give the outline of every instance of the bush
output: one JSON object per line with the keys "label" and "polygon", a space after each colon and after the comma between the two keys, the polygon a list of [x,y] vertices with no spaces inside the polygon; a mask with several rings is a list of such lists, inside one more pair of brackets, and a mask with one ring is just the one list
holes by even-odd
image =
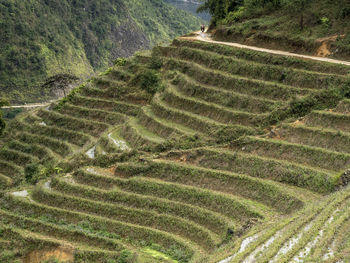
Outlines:
{"label": "bush", "polygon": [[149,68],[151,69],[158,70],[162,68],[163,67],[163,63],[164,63],[162,58],[158,56],[152,56],[151,60],[149,64]]}
{"label": "bush", "polygon": [[131,251],[127,250],[123,250],[120,255],[119,259],[118,259],[117,263],[131,263],[135,262],[135,258],[133,253]]}
{"label": "bush", "polygon": [[123,58],[119,58],[115,60],[114,63],[115,66],[125,66],[126,62],[127,64],[127,59]]}
{"label": "bush", "polygon": [[159,91],[163,88],[161,84],[161,79],[157,71],[151,69],[145,71],[140,74],[140,84],[141,88],[150,94],[154,95],[157,91]]}
{"label": "bush", "polygon": [[224,20],[224,23],[227,24],[232,24],[237,21],[241,20],[244,16],[245,12],[245,8],[244,6],[240,6],[237,11],[231,12],[230,12]]}
{"label": "bush", "polygon": [[38,164],[30,164],[25,167],[25,178],[26,182],[31,184],[35,184],[39,181],[40,175],[40,165]]}
{"label": "bush", "polygon": [[25,178],[26,182],[34,185],[40,181],[41,180],[49,177],[55,174],[60,174],[62,171],[62,169],[56,166],[53,162],[50,162],[45,165],[41,165],[36,163],[27,165],[25,168]]}

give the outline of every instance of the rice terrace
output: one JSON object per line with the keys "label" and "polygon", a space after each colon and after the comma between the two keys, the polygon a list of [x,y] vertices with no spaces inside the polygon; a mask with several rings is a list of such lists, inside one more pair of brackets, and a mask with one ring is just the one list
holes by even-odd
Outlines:
{"label": "rice terrace", "polygon": [[0,262],[46,263],[51,262],[152,263],[299,263],[305,262],[344,263],[350,262],[350,131],[350,63],[337,57],[323,59],[308,53],[301,55],[257,49],[251,46],[236,46],[217,37],[220,42],[212,40],[210,33],[195,32],[173,40],[171,44],[156,45],[149,51],[141,51],[128,58],[117,58],[111,67],[76,86],[64,97],[47,104],[38,103],[7,121],[0,143]]}

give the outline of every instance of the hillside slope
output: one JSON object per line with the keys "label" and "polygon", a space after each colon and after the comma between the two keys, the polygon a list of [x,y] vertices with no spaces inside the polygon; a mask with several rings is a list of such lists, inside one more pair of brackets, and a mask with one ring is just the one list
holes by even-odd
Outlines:
{"label": "hillside slope", "polygon": [[[215,14],[212,23],[216,38],[221,40],[244,43],[257,46],[322,56],[329,56],[341,59],[350,59],[350,2],[346,0],[337,0],[332,2],[325,0],[298,0],[288,1],[256,0],[236,1],[227,0],[226,2],[232,3],[230,8],[226,9],[222,7],[222,2],[217,1],[212,9]],[[212,2],[214,1],[208,0],[205,2]]]}
{"label": "hillside slope", "polygon": [[197,10],[201,4],[201,2],[196,0],[167,0],[165,1],[174,5],[179,8],[192,13],[193,14],[199,17],[205,21],[208,22],[210,21],[210,15],[207,13],[197,13]]}
{"label": "hillside slope", "polygon": [[177,36],[198,28],[200,22],[197,18],[177,9],[161,0],[120,0],[112,1],[108,0],[98,1],[85,0],[81,1],[22,1],[17,0],[13,1],[0,0],[0,37],[1,41],[0,54],[0,97],[8,97],[11,102],[26,102],[44,100],[52,94],[48,90],[37,88],[46,78],[59,73],[70,73],[81,77],[85,77],[108,66],[118,57],[126,57],[141,49],[147,49],[157,43],[170,40]]}
{"label": "hillside slope", "polygon": [[9,124],[0,142],[0,261],[7,262],[24,259],[31,263],[39,256],[46,261],[51,255],[61,260],[79,262],[187,263],[270,262],[348,262],[350,258],[349,227],[350,165],[350,87],[349,66],[302,59],[181,38],[174,40],[171,46],[155,48],[152,53],[140,53],[127,60],[118,59],[116,65],[75,89],[65,98],[49,106],[21,114]]}

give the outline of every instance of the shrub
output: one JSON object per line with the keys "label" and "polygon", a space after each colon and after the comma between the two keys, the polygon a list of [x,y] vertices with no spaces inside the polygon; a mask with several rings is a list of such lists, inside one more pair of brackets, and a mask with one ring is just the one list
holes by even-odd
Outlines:
{"label": "shrub", "polygon": [[162,68],[163,67],[163,63],[164,63],[162,58],[158,56],[152,56],[151,60],[149,64],[149,68],[151,69],[158,70]]}
{"label": "shrub", "polygon": [[56,166],[54,162],[50,162],[45,165],[40,165],[36,163],[27,165],[25,168],[25,179],[27,183],[33,184],[33,185],[37,183],[41,180],[49,177],[52,175],[56,174],[60,174],[62,171],[62,169]]}
{"label": "shrub", "polygon": [[224,20],[224,23],[227,24],[232,24],[237,21],[238,21],[243,18],[243,17],[245,13],[245,8],[244,6],[240,6],[237,11],[231,12],[230,12]]}
{"label": "shrub", "polygon": [[35,184],[39,181],[40,175],[40,165],[38,164],[30,164],[25,167],[25,178],[26,182],[31,184]]}
{"label": "shrub", "polygon": [[118,58],[114,61],[114,65],[117,66],[123,66],[127,63],[127,59],[123,58]]}
{"label": "shrub", "polygon": [[151,69],[145,71],[140,74],[140,84],[141,88],[150,94],[154,95],[156,92],[161,90],[162,88],[161,79],[157,71]]}
{"label": "shrub", "polygon": [[131,263],[135,262],[134,254],[131,251],[127,250],[123,250],[120,255],[119,259],[118,259],[117,263]]}

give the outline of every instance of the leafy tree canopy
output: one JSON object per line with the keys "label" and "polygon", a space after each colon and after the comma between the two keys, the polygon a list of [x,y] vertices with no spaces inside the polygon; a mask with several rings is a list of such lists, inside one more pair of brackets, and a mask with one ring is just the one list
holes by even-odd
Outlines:
{"label": "leafy tree canopy", "polygon": [[[2,113],[0,111],[0,134],[1,136],[6,126],[6,124],[2,117]],[[4,106],[9,105],[9,103],[4,99],[0,99],[0,108]]]}

